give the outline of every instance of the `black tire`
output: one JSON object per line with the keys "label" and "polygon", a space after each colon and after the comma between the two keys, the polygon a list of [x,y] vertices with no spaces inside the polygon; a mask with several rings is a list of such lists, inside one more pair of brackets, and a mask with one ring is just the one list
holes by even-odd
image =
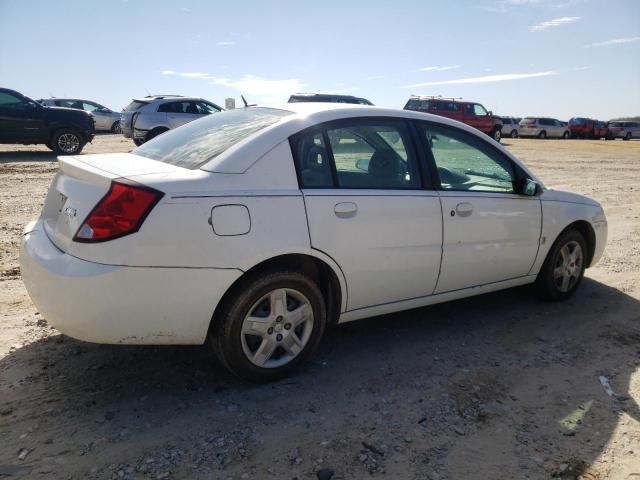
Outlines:
{"label": "black tire", "polygon": [[501,130],[500,128],[495,128],[492,133],[491,136],[495,141],[499,143],[500,142],[502,137]]}
{"label": "black tire", "polygon": [[145,141],[149,141],[152,139],[165,132],[169,130],[165,128],[156,128],[149,132],[146,136]]}
{"label": "black tire", "polygon": [[632,136],[631,132],[628,132],[625,136],[624,138],[623,136],[623,140],[627,141],[631,140]]}
{"label": "black tire", "polygon": [[116,134],[122,133],[121,132],[121,124],[119,120],[115,122],[114,122],[110,129],[111,133]]}
{"label": "black tire", "polygon": [[569,136],[569,132],[564,132],[563,137],[562,135],[562,139],[569,139],[570,135]]}
{"label": "black tire", "polygon": [[51,138],[50,147],[57,155],[75,155],[80,154],[85,144],[83,137],[76,131],[69,129],[62,129],[55,132]]}
{"label": "black tire", "polygon": [[574,133],[572,133],[571,136],[572,139],[577,139],[579,138],[578,134]]}
{"label": "black tire", "polygon": [[547,137],[546,131],[541,131],[538,136],[539,139],[546,139]]}
{"label": "black tire", "polygon": [[[327,313],[323,296],[315,282],[308,276],[292,270],[282,268],[268,270],[249,276],[232,290],[217,310],[209,331],[209,339],[215,355],[224,367],[243,380],[254,383],[267,383],[287,376],[290,372],[310,358],[319,345],[325,330]],[[310,333],[306,342],[299,353],[282,366],[261,367],[248,358],[243,346],[242,326],[245,319],[257,302],[271,292],[279,289],[288,289],[302,294],[308,301],[313,313],[313,319]],[[286,355],[283,348],[277,346],[272,355],[278,354],[278,348]],[[272,327],[270,335],[276,334]]]}
{"label": "black tire", "polygon": [[510,137],[513,138],[517,138],[518,136],[518,131],[514,129],[510,133]]}
{"label": "black tire", "polygon": [[145,141],[142,139],[133,139],[134,144],[137,146],[141,146]]}
{"label": "black tire", "polygon": [[[561,301],[570,298],[575,292],[579,286],[583,278],[586,266],[588,253],[586,241],[581,233],[576,230],[567,230],[558,237],[552,246],[538,275],[536,281],[536,286],[541,295],[547,300],[552,301]],[[556,278],[555,270],[563,268],[561,264],[563,259],[562,253],[563,247],[578,244],[582,253],[580,265],[570,267],[577,270],[577,275],[570,277],[575,279],[568,289],[564,291],[558,284],[558,280],[562,283],[561,279]]]}

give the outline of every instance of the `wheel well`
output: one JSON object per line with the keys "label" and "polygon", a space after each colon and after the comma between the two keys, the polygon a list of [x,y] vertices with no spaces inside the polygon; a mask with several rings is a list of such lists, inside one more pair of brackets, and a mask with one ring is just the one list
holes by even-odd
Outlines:
{"label": "wheel well", "polygon": [[146,138],[147,140],[153,137],[153,136],[158,135],[165,132],[169,130],[169,128],[165,127],[155,127],[147,133]]}
{"label": "wheel well", "polygon": [[337,323],[341,308],[342,296],[340,283],[335,273],[331,267],[323,261],[313,256],[302,254],[289,254],[271,258],[260,263],[245,272],[242,276],[237,279],[225,293],[218,304],[213,316],[215,318],[217,311],[225,302],[242,284],[245,278],[249,275],[259,275],[261,271],[264,271],[275,268],[288,268],[295,271],[303,273],[311,277],[316,283],[320,289],[324,297],[327,311],[327,319],[328,323]]}
{"label": "wheel well", "polygon": [[593,258],[594,253],[595,249],[596,241],[595,233],[592,226],[586,221],[582,220],[571,223],[563,230],[558,237],[563,233],[570,230],[575,230],[582,234],[587,244],[587,259],[586,266],[589,267]]}

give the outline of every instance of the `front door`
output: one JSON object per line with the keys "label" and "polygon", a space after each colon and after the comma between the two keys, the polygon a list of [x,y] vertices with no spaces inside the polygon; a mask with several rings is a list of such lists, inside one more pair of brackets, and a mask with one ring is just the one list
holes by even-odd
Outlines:
{"label": "front door", "polygon": [[7,143],[24,143],[37,142],[41,141],[44,133],[44,128],[42,116],[44,108],[27,99],[5,91],[0,91],[0,141]]}
{"label": "front door", "polygon": [[323,127],[296,135],[291,142],[301,188],[304,195],[312,247],[329,255],[339,264],[346,278],[348,294],[347,309],[352,310],[430,295],[434,292],[440,266],[442,238],[442,214],[438,195],[434,190],[423,190],[419,162],[411,141],[408,124],[400,119],[363,119],[329,122]]}
{"label": "front door", "polygon": [[493,127],[493,122],[492,118],[487,111],[482,105],[474,103],[468,103],[464,105],[464,123],[474,127],[483,132],[487,133],[491,131]]}
{"label": "front door", "polygon": [[444,233],[442,266],[436,293],[440,293],[522,277],[528,274],[536,258],[541,230],[541,206],[539,198],[517,194],[515,188],[516,180],[521,175],[517,166],[501,152],[476,136],[455,128],[419,123],[420,136],[430,148],[439,179],[443,213],[443,229]]}

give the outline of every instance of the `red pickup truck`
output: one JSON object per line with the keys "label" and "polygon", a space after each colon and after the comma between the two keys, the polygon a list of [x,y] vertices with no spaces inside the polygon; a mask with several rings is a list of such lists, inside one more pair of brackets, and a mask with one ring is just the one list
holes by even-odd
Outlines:
{"label": "red pickup truck", "polygon": [[490,136],[495,140],[499,142],[501,138],[502,122],[501,118],[493,115],[491,111],[487,111],[483,105],[475,102],[444,98],[440,97],[412,95],[405,105],[404,109],[433,114],[450,118],[459,121],[476,128]]}

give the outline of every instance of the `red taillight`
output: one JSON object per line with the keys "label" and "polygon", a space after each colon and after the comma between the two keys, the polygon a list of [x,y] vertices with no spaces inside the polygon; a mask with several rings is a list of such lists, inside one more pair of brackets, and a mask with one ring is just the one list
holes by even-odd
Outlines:
{"label": "red taillight", "polygon": [[148,187],[127,184],[113,181],[107,193],[94,208],[74,236],[74,241],[87,243],[107,241],[137,232],[147,216],[155,205],[162,197],[163,193]]}

